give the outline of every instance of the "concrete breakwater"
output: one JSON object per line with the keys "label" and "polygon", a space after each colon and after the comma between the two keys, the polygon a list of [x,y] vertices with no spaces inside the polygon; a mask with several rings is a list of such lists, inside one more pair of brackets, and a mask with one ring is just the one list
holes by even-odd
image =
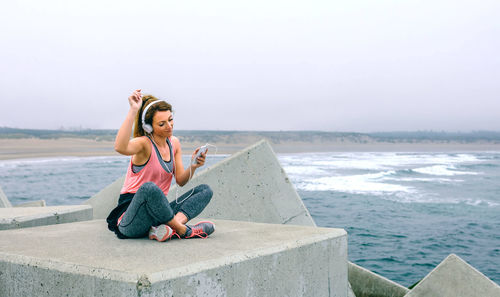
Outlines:
{"label": "concrete breakwater", "polygon": [[[118,180],[87,201],[84,206],[93,210],[92,217],[78,219],[84,222],[66,224],[60,219],[47,220],[43,223],[56,225],[5,231],[0,232],[0,296],[240,296],[402,296],[412,293],[421,295],[433,291],[432,275],[411,291],[347,261],[347,236],[343,230],[317,227],[280,165],[268,143],[264,141],[253,145],[195,176],[191,184],[209,183],[214,191],[214,200],[200,216],[217,221],[217,232],[205,241],[175,241],[159,244],[146,240],[118,240],[105,227],[103,219],[115,205],[123,179]],[[491,281],[481,283],[481,288],[492,288],[484,296],[497,296],[498,286]],[[461,275],[467,276],[471,271],[467,265],[462,265]],[[439,285],[445,287],[450,278],[440,278]],[[61,218],[60,213],[46,212],[47,216]],[[172,200],[177,189],[173,188],[168,198]],[[174,257],[184,253],[187,259]],[[468,277],[462,277],[463,283],[468,284]],[[200,251],[206,251],[207,255],[199,255]],[[190,186],[179,190],[179,195]],[[28,243],[37,241],[37,246]]]}
{"label": "concrete breakwater", "polygon": [[[345,232],[340,229],[319,228],[264,224],[236,221],[214,220],[218,231],[206,240],[175,240],[164,243],[154,242],[147,239],[131,240],[119,240],[107,228],[104,219],[80,222],[4,231],[0,240],[1,296],[345,296],[346,276],[345,270],[347,241]],[[311,265],[302,265],[305,261]]]}

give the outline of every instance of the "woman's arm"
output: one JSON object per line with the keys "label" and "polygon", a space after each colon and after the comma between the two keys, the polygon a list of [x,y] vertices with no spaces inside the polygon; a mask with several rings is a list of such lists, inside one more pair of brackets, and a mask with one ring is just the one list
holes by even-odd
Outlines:
{"label": "woman's arm", "polygon": [[126,155],[133,155],[138,153],[142,151],[144,147],[144,142],[137,138],[130,140],[130,136],[132,132],[132,129],[137,113],[141,106],[142,102],[141,97],[140,90],[136,90],[128,97],[130,108],[128,112],[125,120],[121,126],[117,134],[115,141],[115,151],[121,154]]}
{"label": "woman's arm", "polygon": [[[195,170],[200,167],[204,165],[205,161],[206,153],[201,155],[198,159],[198,163],[194,165],[190,162],[188,168],[185,170],[182,161],[182,151],[181,146],[179,141],[176,137],[172,137],[172,143],[175,147],[175,153],[174,157],[175,163],[175,175],[176,183],[181,186],[184,186],[194,174]],[[199,148],[193,153],[193,158],[199,149]]]}

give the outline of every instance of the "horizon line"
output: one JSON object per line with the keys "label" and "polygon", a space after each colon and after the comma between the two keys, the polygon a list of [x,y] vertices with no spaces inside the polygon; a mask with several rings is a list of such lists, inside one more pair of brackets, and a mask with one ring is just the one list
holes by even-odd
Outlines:
{"label": "horizon line", "polygon": [[[434,130],[430,129],[416,130],[383,130],[367,132],[353,131],[329,130],[309,130],[311,129],[304,130],[242,130],[208,129],[207,130],[201,129],[177,129],[174,131],[187,131],[220,132],[293,132],[308,132],[331,133],[342,133],[365,134],[392,133],[445,133],[458,134],[481,133],[500,133],[500,130],[488,130],[480,129],[464,131],[462,130]],[[64,128],[64,127],[57,129],[31,128],[21,128],[4,126],[0,126],[0,129],[23,130],[48,131],[61,132],[73,132],[96,131],[117,131],[120,129],[92,128]]]}

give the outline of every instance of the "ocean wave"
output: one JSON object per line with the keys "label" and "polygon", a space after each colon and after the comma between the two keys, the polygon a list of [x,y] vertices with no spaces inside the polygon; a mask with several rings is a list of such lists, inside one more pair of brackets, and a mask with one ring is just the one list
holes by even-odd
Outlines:
{"label": "ocean wave", "polygon": [[382,196],[380,197],[386,200],[393,201],[401,203],[415,203],[438,204],[464,204],[472,206],[479,206],[496,207],[500,206],[500,204],[495,202],[479,199],[471,199],[455,198],[443,196],[431,195],[428,193],[412,192],[414,193],[397,193],[394,195],[390,195]]}
{"label": "ocean wave", "polygon": [[387,170],[397,168],[412,167],[424,165],[433,165],[438,164],[451,166],[453,165],[466,164],[472,162],[483,162],[478,157],[471,154],[428,154],[406,153],[394,153],[386,152],[378,153],[368,152],[366,153],[308,153],[292,155],[280,155],[279,158],[283,166],[310,166],[319,168],[324,170],[349,169],[372,170]]}
{"label": "ocean wave", "polygon": [[496,207],[500,206],[500,204],[495,202],[490,201],[486,201],[479,199],[467,199],[463,201],[460,201],[460,203],[464,203],[468,205],[475,206],[481,205],[485,205],[489,207]]}
{"label": "ocean wave", "polygon": [[326,171],[316,167],[312,166],[288,166],[284,167],[285,172],[290,175],[303,175],[307,176],[316,175],[323,175],[327,173]]}
{"label": "ocean wave", "polygon": [[478,172],[466,171],[460,171],[456,170],[456,167],[451,165],[432,165],[434,166],[429,166],[425,167],[417,168],[412,169],[412,171],[422,174],[430,175],[443,176],[465,175],[476,175],[480,174]]}
{"label": "ocean wave", "polygon": [[459,179],[439,178],[420,178],[414,177],[416,178],[410,177],[384,177],[383,180],[392,181],[413,182],[422,182],[435,183],[433,182],[442,183],[451,183],[464,182],[464,180]]}
{"label": "ocean wave", "polygon": [[57,163],[72,163],[91,162],[108,163],[121,162],[131,157],[125,156],[99,156],[77,157],[73,157],[69,156],[67,157],[61,157],[39,158],[20,159],[8,160],[0,161],[0,168],[14,168],[22,166],[34,166],[46,164]]}
{"label": "ocean wave", "polygon": [[406,192],[408,193],[413,192],[413,188],[411,187],[388,183],[377,182],[377,179],[396,173],[393,171],[386,171],[377,173],[346,176],[334,176],[315,178],[297,182],[296,185],[298,189],[308,191],[334,191],[361,194],[383,195],[388,193],[401,192]]}

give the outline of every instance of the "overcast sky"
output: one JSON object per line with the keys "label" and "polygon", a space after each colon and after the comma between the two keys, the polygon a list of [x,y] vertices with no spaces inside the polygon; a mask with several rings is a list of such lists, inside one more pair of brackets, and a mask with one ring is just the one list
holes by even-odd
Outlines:
{"label": "overcast sky", "polygon": [[429,0],[425,1],[384,0],[322,1],[233,1],[176,1],[28,0],[24,1],[4,1],[0,10],[0,86],[2,91],[0,109],[0,126],[24,128],[69,128],[118,129],[128,110],[127,97],[136,87],[172,103],[175,110],[175,128],[180,129],[241,130],[305,130],[346,131],[445,130],[449,131],[500,130],[500,1]]}

